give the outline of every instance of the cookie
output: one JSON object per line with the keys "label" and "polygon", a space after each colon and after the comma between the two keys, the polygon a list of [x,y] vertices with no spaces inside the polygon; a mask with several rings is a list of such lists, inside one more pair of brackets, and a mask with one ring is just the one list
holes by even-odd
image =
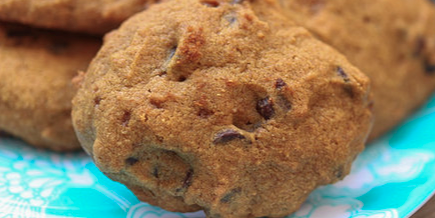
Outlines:
{"label": "cookie", "polygon": [[134,14],[146,8],[148,4],[156,2],[158,0],[67,0],[52,0],[48,1],[34,0],[2,0],[0,3],[0,20],[12,22],[18,22],[34,26],[71,31],[88,33],[101,35],[117,27],[123,21]]}
{"label": "cookie", "polygon": [[428,98],[435,91],[435,5],[427,0],[380,0],[376,1],[366,0],[309,0],[279,0],[286,13],[286,15],[311,31],[320,39],[345,54],[348,60],[371,78],[375,104],[374,108],[375,118],[375,124],[370,138],[374,139],[392,128],[402,121]]}
{"label": "cookie", "polygon": [[22,139],[35,146],[60,151],[80,149],[80,145],[76,139],[71,120],[71,101],[76,90],[72,85],[71,80],[79,70],[86,70],[88,64],[100,46],[100,40],[81,36],[37,30],[15,25],[0,23],[0,129],[10,133]]}
{"label": "cookie", "polygon": [[168,210],[184,212],[204,209],[208,217],[280,217],[291,213],[298,209],[310,192],[318,186],[338,181],[348,174],[352,161],[362,149],[371,124],[371,109],[368,78],[332,48],[315,39],[307,30],[294,24],[281,13],[274,1],[234,2],[207,0],[173,0],[153,6],[125,22],[120,29],[106,36],[104,45],[90,66],[73,103],[73,123],[82,146],[92,157],[99,168],[109,177],[126,185],[142,200]]}

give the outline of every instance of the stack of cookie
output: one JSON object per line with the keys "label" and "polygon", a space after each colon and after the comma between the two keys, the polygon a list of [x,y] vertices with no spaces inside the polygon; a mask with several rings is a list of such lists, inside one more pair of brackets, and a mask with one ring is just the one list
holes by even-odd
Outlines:
{"label": "stack of cookie", "polygon": [[[25,140],[35,146],[61,151],[83,148],[107,176],[126,185],[142,200],[169,210],[183,212],[205,210],[208,217],[282,217],[297,210],[312,190],[319,186],[336,182],[349,173],[352,162],[363,149],[375,118],[375,123],[370,138],[375,138],[396,125],[424,101],[435,89],[435,6],[428,0],[225,0],[169,0],[159,3],[149,0],[62,0],[48,1],[28,0],[24,1],[7,0],[0,3],[0,129]],[[102,48],[99,37],[106,34]],[[108,32],[120,25],[119,29]]]}

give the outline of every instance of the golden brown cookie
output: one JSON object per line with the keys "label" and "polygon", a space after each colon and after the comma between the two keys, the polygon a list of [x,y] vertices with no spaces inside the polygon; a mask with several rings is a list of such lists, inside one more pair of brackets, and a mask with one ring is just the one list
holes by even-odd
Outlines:
{"label": "golden brown cookie", "polygon": [[117,27],[123,21],[134,14],[146,8],[148,4],[154,3],[159,0],[0,0],[0,20],[14,22],[18,22],[34,26],[47,28],[89,33],[96,34],[103,34]]}
{"label": "golden brown cookie", "polygon": [[79,70],[86,70],[88,64],[99,48],[100,44],[99,39],[89,38],[68,34],[42,31],[14,25],[0,23],[0,129],[8,132],[23,139],[33,145],[59,151],[78,149],[80,147],[73,130],[70,115],[72,98],[75,93],[75,89],[71,83],[71,79],[76,75]]}
{"label": "golden brown cookie", "polygon": [[426,100],[435,89],[435,5],[426,0],[280,0],[281,5],[285,8],[286,15],[311,31],[321,40],[331,45],[346,55],[350,62],[354,64],[371,78],[375,104],[374,108],[375,118],[375,124],[370,138],[375,138],[395,126]]}
{"label": "golden brown cookie", "polygon": [[284,17],[271,1],[242,2],[174,0],[156,5],[126,21],[120,29],[107,35],[104,46],[92,63],[73,102],[73,122],[80,141],[97,165],[107,176],[126,185],[142,200],[169,210],[183,212],[204,209],[209,217],[280,217],[294,212],[316,186],[337,182],[348,174],[352,161],[363,148],[371,124],[371,116],[368,79],[335,50],[317,40],[305,30]]}

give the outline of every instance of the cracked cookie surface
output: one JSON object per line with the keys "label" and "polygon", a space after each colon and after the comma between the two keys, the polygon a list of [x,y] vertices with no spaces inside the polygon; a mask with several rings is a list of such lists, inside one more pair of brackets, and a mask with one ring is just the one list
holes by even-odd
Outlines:
{"label": "cracked cookie surface", "polygon": [[294,212],[315,187],[340,180],[349,172],[352,161],[363,148],[371,123],[371,110],[368,79],[335,50],[317,40],[304,29],[294,24],[280,13],[278,6],[271,1],[238,1],[232,2],[208,0],[175,0],[156,5],[126,21],[119,29],[106,36],[105,43],[90,67],[73,102],[73,123],[82,146],[93,158],[96,164],[107,176],[126,185],[142,200],[169,210],[184,212],[204,209],[209,217],[280,217]]}
{"label": "cracked cookie surface", "polygon": [[344,54],[350,61],[370,78],[374,100],[375,123],[370,138],[374,139],[397,125],[418,107],[422,105],[435,90],[435,3],[427,0],[340,0],[278,0],[284,9],[286,15],[311,31],[320,39],[329,44]]}
{"label": "cracked cookie surface", "polygon": [[76,76],[79,70],[86,70],[87,66],[100,47],[100,40],[86,37],[48,31],[43,31],[10,24],[0,23],[0,129],[8,132],[22,139],[35,146],[60,151],[80,149],[80,145],[76,138],[71,121],[71,102],[76,90],[71,83],[71,79]]}

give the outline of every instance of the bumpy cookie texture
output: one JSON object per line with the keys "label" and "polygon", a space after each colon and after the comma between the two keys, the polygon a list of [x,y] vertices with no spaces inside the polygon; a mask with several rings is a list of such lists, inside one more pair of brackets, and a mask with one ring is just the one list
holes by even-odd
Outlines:
{"label": "bumpy cookie texture", "polygon": [[123,21],[134,14],[146,8],[150,4],[157,2],[159,0],[47,0],[2,0],[0,3],[0,20],[14,22],[18,22],[40,27],[97,34],[103,34],[117,27]]}
{"label": "bumpy cookie texture", "polygon": [[294,212],[315,187],[342,179],[349,171],[351,163],[362,149],[371,124],[371,115],[368,79],[337,52],[314,38],[304,29],[293,24],[281,14],[274,3],[269,1],[241,2],[182,0],[176,0],[156,5],[126,21],[120,29],[107,35],[104,46],[92,63],[73,103],[73,122],[80,141],[100,169],[111,178],[125,184],[142,200],[169,210],[183,212],[204,209],[209,217],[280,217]]}
{"label": "bumpy cookie texture", "polygon": [[375,104],[374,108],[375,118],[375,124],[370,138],[375,138],[395,126],[420,105],[435,91],[435,8],[433,2],[426,0],[311,0],[279,0],[286,12],[285,14],[313,32],[318,38],[334,47],[346,55],[350,62],[354,64],[371,78]]}
{"label": "bumpy cookie texture", "polygon": [[100,43],[97,39],[52,32],[46,32],[15,25],[0,23],[0,129],[8,132],[23,139],[33,145],[60,151],[79,149],[80,145],[76,139],[71,120],[71,101],[77,89],[71,84],[71,79],[77,74],[78,70],[86,70],[87,66],[98,50]]}

